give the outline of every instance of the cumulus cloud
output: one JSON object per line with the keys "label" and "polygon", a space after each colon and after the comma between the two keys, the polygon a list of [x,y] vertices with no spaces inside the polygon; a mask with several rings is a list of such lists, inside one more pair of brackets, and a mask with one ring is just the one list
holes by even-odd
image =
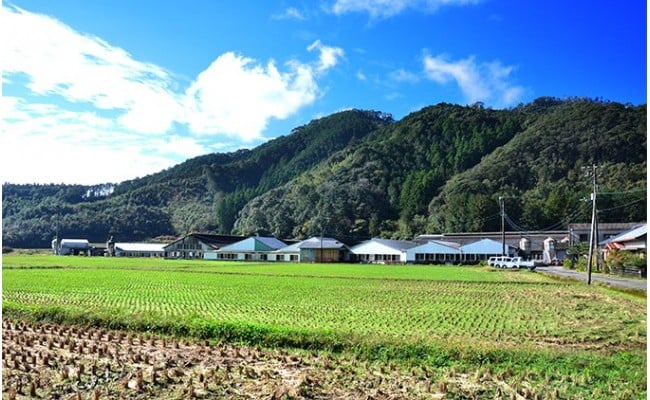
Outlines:
{"label": "cumulus cloud", "polygon": [[236,135],[248,141],[259,139],[262,132],[271,118],[284,119],[315,100],[318,93],[317,77],[337,64],[344,53],[342,49],[324,45],[318,40],[308,46],[307,51],[319,51],[319,60],[311,64],[302,63],[296,60],[291,60],[284,65],[284,72],[280,71],[273,60],[262,66],[254,60],[231,52],[221,55],[204,71],[198,77],[187,90],[184,105],[186,112],[186,121],[193,132],[201,134],[219,132]]}
{"label": "cumulus cloud", "polygon": [[290,63],[288,72],[280,73],[273,61],[262,67],[252,59],[231,53],[226,53],[215,60],[206,70],[201,73],[188,89],[184,107],[187,111],[187,122],[192,132],[206,134],[221,132],[239,136],[248,141],[258,138],[270,118],[285,118],[303,106],[312,102],[316,98],[317,88],[313,69],[298,63]]}
{"label": "cumulus cloud", "polygon": [[425,75],[428,79],[441,84],[446,84],[454,81],[459,87],[468,103],[474,103],[480,101],[494,106],[501,107],[511,105],[517,102],[523,94],[523,88],[508,81],[514,66],[504,66],[499,62],[479,63],[472,57],[457,61],[449,61],[443,56],[434,56],[426,55],[423,61]]}
{"label": "cumulus cloud", "polygon": [[[161,133],[167,130],[178,113],[178,96],[169,89],[173,82],[171,75],[163,69],[152,64],[137,62],[126,51],[111,46],[100,38],[80,34],[67,26],[47,16],[27,12],[17,8],[2,7],[2,29],[3,37],[12,39],[2,41],[3,74],[24,73],[29,78],[28,88],[34,93],[40,95],[58,95],[73,103],[89,103],[100,109],[123,109],[122,122],[129,129],[154,133]],[[151,112],[156,112],[156,118],[151,117]]]}
{"label": "cumulus cloud", "polygon": [[320,52],[319,62],[316,68],[320,72],[326,71],[337,64],[340,58],[344,57],[344,50],[340,48],[327,46],[322,44],[320,40],[316,40],[307,48],[310,52],[316,50]]}
{"label": "cumulus cloud", "polygon": [[[62,163],[109,159],[109,154],[120,159],[120,167],[133,176],[133,170],[154,172],[179,161],[170,159],[170,155],[181,157],[193,156],[210,150],[203,145],[210,136],[225,135],[248,143],[260,138],[270,119],[284,119],[317,100],[319,92],[318,79],[345,55],[342,49],[325,45],[317,40],[305,49],[317,55],[311,63],[289,58],[280,65],[273,60],[263,63],[249,57],[231,52],[220,55],[188,84],[160,66],[136,60],[131,54],[95,36],[83,34],[46,15],[31,13],[16,7],[2,5],[0,31],[5,39],[1,43],[3,75],[3,84],[21,87],[23,98],[3,98],[2,134],[11,138],[7,143],[32,150],[40,159],[49,160],[44,154],[50,149]],[[3,160],[3,165],[10,165],[8,160],[16,161],[8,155]],[[287,11],[295,17],[300,16],[292,11]],[[177,135],[179,126],[183,135]]]}
{"label": "cumulus cloud", "polygon": [[476,4],[481,0],[336,0],[329,10],[335,14],[339,15],[348,13],[363,12],[368,13],[371,18],[376,19],[382,19],[394,16],[408,9],[413,9],[424,12],[434,12],[442,6],[457,5]]}
{"label": "cumulus cloud", "polygon": [[[80,112],[63,109],[53,104],[28,103],[16,97],[2,96],[0,107],[3,117],[0,123],[0,131],[3,139],[0,151],[0,168],[3,182],[46,183],[72,182],[82,184],[95,184],[101,182],[118,182],[134,177],[134,172],[141,176],[158,171],[176,164],[186,150],[171,143],[169,148],[174,154],[163,154],[158,149],[146,152],[141,143],[150,143],[151,136],[142,137],[120,128],[113,119],[100,116],[93,112]],[[166,143],[166,138],[154,139]]]}

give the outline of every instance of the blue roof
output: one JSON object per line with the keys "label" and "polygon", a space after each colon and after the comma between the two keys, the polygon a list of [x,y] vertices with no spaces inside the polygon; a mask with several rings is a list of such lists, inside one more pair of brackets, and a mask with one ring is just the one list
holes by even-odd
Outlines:
{"label": "blue roof", "polygon": [[412,253],[414,254],[418,253],[431,254],[460,254],[461,252],[458,244],[450,242],[434,241],[428,241],[428,242],[418,246],[412,248],[408,250],[408,253]]}
{"label": "blue roof", "polygon": [[[461,246],[461,252],[465,254],[491,254],[498,255],[502,254],[502,243],[491,239],[481,239],[481,240]],[[506,253],[511,253],[513,247],[506,244]]]}
{"label": "blue roof", "polygon": [[223,252],[240,252],[263,251],[273,251],[284,247],[287,245],[276,238],[270,237],[251,237],[223,247],[218,251]]}

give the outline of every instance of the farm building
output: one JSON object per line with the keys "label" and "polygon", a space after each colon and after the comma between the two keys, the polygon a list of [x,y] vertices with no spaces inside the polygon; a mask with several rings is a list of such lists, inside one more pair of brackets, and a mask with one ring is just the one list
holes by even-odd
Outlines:
{"label": "farm building", "polygon": [[163,257],[165,253],[165,244],[149,243],[114,243],[114,255],[118,257]]}
{"label": "farm building", "polygon": [[[616,236],[624,232],[627,232],[641,225],[641,223],[597,223],[597,230],[598,236],[596,242],[600,243]],[[591,223],[576,223],[572,224],[569,224],[569,233],[572,243],[579,242],[589,242],[591,227]]]}
{"label": "farm building", "polygon": [[61,255],[71,255],[86,254],[90,255],[92,251],[92,247],[87,239],[61,239],[55,238],[52,242],[52,249],[54,254]]}
{"label": "farm building", "polygon": [[353,254],[356,261],[367,263],[405,263],[408,261],[407,256],[407,251],[412,248],[418,246],[417,242],[374,238],[351,248],[351,253]]}
{"label": "farm building", "polygon": [[[215,251],[208,251],[204,252],[204,259],[252,261],[267,261],[269,258],[269,253],[280,248],[287,247],[285,243],[273,237],[251,237],[223,247]],[[271,259],[275,261],[275,255]]]}
{"label": "farm building", "polygon": [[627,275],[647,277],[647,224],[642,224],[608,239],[600,243],[602,250],[604,259],[610,263],[610,271],[616,273],[621,273]]}
{"label": "farm building", "polygon": [[191,233],[164,246],[164,258],[189,259],[204,259],[204,252],[215,251],[223,247],[245,239],[245,236],[218,235],[209,234]]}
{"label": "farm building", "polygon": [[431,240],[426,243],[413,247],[407,250],[407,262],[422,263],[438,263],[442,264],[447,263],[458,263],[462,261],[463,255],[460,249],[460,244],[453,242]]}
{"label": "farm building", "polygon": [[[516,250],[516,254],[523,257],[531,259],[542,259],[544,255],[546,239],[551,238],[555,241],[555,251],[561,256],[569,245],[569,233],[566,231],[530,231],[526,232],[504,232],[506,245]],[[419,242],[425,242],[431,240],[436,240],[453,242],[458,243],[462,246],[474,243],[483,239],[489,239],[502,245],[502,232],[463,232],[461,233],[427,234],[418,236],[415,240]],[[501,255],[501,246],[498,254]]]}
{"label": "farm building", "polygon": [[300,260],[300,249],[299,245],[303,242],[299,242],[287,246],[283,248],[273,251],[269,255],[269,260],[273,261],[284,262],[284,261],[299,262]]}
{"label": "farm building", "polygon": [[340,262],[349,260],[349,249],[345,244],[333,238],[321,237],[313,237],[285,247],[272,252],[269,256],[269,260],[282,261],[309,262]]}
{"label": "farm building", "polygon": [[607,250],[611,250],[615,249],[627,251],[635,251],[646,250],[647,244],[647,224],[642,224],[610,238],[600,243],[598,243]]}
{"label": "farm building", "polygon": [[[487,260],[489,257],[502,255],[503,249],[503,243],[490,239],[483,239],[470,243],[469,243],[460,247],[462,253],[463,261],[469,263],[477,262],[483,260]],[[505,253],[508,255],[513,256],[517,254],[517,249],[514,247],[506,244],[505,249]]]}

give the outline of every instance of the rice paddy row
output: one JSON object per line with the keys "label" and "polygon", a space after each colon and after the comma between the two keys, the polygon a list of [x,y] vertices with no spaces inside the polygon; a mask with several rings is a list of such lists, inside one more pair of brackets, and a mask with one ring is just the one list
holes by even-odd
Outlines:
{"label": "rice paddy row", "polygon": [[[646,299],[572,282],[561,282],[530,272],[493,271],[475,267],[362,266],[358,265],[246,264],[152,260],[114,260],[82,258],[16,256],[3,258],[3,313],[14,318],[133,329],[168,334],[177,334],[265,346],[291,346],[320,351],[360,351],[372,359],[401,357],[425,365],[447,368],[456,365],[537,371],[552,368],[572,376],[566,390],[594,395],[596,388],[604,393],[607,384],[602,377],[635,396],[645,394]],[[594,369],[575,371],[585,362]]]}

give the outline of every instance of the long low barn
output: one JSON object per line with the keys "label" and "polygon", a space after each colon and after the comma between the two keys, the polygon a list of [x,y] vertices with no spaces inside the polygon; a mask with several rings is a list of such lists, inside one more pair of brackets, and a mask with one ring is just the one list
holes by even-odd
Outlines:
{"label": "long low barn", "polygon": [[149,243],[115,243],[114,251],[115,256],[120,257],[164,257],[164,252],[165,244]]}

